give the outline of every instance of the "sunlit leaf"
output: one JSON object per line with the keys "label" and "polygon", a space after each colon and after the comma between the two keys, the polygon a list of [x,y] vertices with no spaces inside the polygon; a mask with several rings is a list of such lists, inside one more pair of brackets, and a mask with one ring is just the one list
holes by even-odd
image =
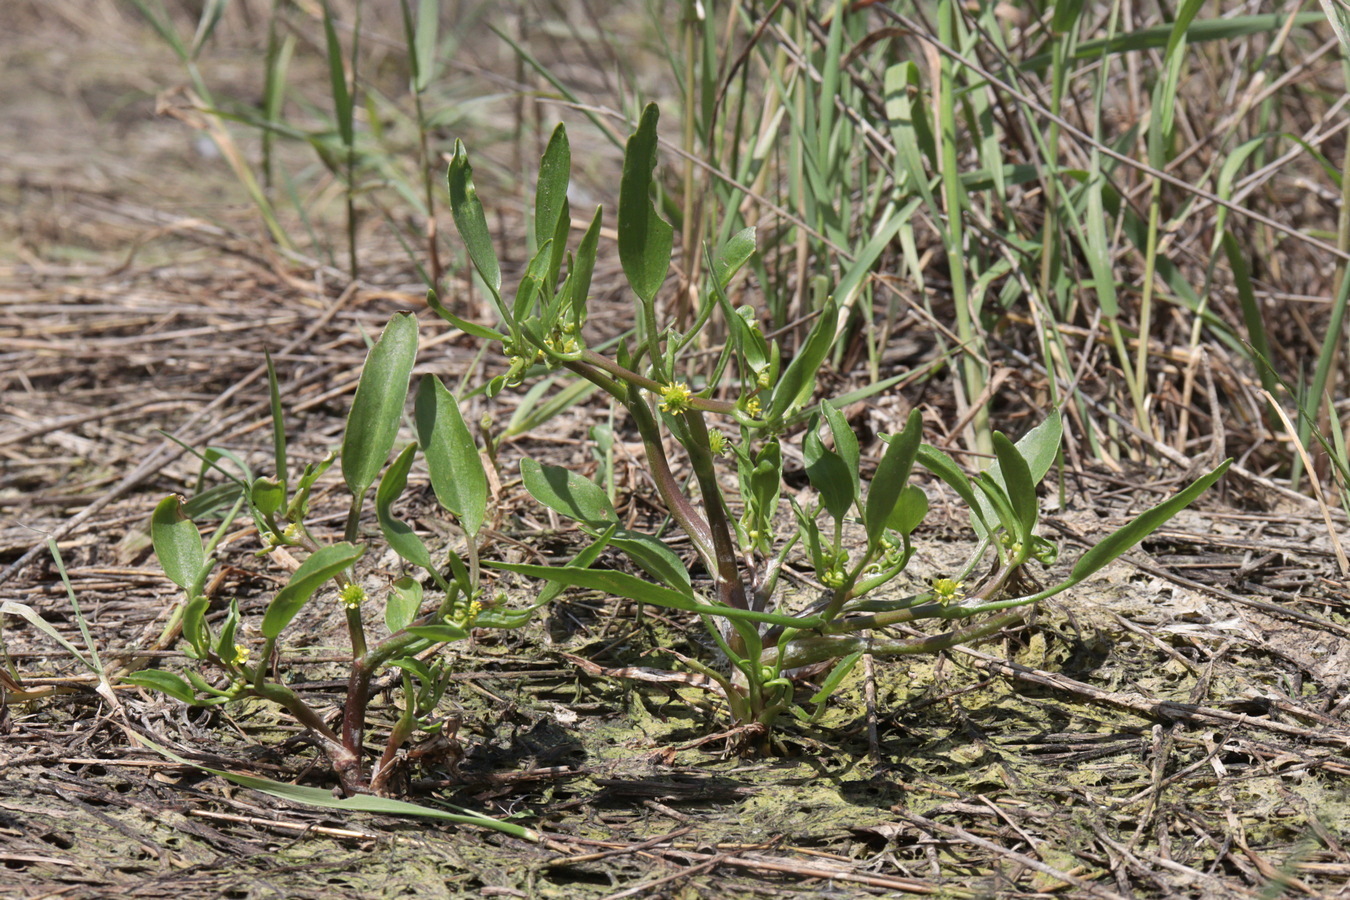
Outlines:
{"label": "sunlit leaf", "polygon": [[506,311],[500,307],[501,273],[482,203],[479,199],[472,178],[472,168],[462,141],[456,140],[454,155],[449,165],[447,181],[454,221],[474,266],[492,293],[504,316]]}
{"label": "sunlit leaf", "polygon": [[1172,497],[1142,513],[1095,545],[1076,562],[1070,575],[1069,584],[1077,583],[1090,576],[1132,548],[1163,524],[1192,503],[1224,474],[1231,464],[1232,460],[1226,460],[1217,467]]}
{"label": "sunlit leaf", "polygon": [[188,704],[195,704],[197,699],[195,690],[182,676],[159,669],[146,669],[125,676],[121,679],[124,683],[128,683],[158,691]]}
{"label": "sunlit leaf", "polygon": [[406,576],[389,585],[389,595],[385,600],[385,624],[390,634],[408,627],[417,616],[423,602],[423,589],[419,581]]}
{"label": "sunlit leaf", "polygon": [[365,546],[342,542],[318,550],[305,560],[291,577],[287,584],[277,593],[269,605],[259,630],[266,639],[276,639],[313,595],[325,582],[339,574],[358,560],[364,552]]}
{"label": "sunlit leaf", "polygon": [[418,329],[415,317],[409,313],[399,313],[392,318],[367,356],[348,417],[343,438],[341,460],[344,479],[353,496],[360,498],[375,481],[386,462],[396,439],[406,399],[410,375],[415,362],[418,348]]}
{"label": "sunlit leaf", "polygon": [[875,475],[869,487],[865,505],[865,522],[869,546],[874,547],[879,543],[903,490],[908,483],[922,438],[923,422],[921,413],[916,409],[911,411],[904,430],[890,441],[877,468]]}
{"label": "sunlit leaf", "polygon": [[419,386],[415,402],[415,423],[419,441],[427,461],[433,491],[442,507],[455,514],[463,528],[471,535],[476,535],[485,523],[489,487],[477,446],[463,419],[457,400],[436,376],[424,376]]}
{"label": "sunlit leaf", "polygon": [[626,146],[623,171],[620,187],[618,218],[618,248],[622,267],[631,286],[644,302],[651,302],[664,281],[670,263],[674,229],[658,215],[651,198],[654,167],[656,163],[658,109],[654,103],[644,109],[637,131],[630,137]]}
{"label": "sunlit leaf", "polygon": [[156,554],[165,573],[174,583],[186,591],[193,586],[205,565],[205,554],[202,539],[195,523],[184,514],[181,496],[171,495],[159,502],[151,516],[151,535]]}

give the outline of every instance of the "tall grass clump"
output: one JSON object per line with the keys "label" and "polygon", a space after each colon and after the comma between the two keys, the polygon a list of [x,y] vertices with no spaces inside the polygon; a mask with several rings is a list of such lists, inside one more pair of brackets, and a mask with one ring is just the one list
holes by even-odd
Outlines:
{"label": "tall grass clump", "polygon": [[[1274,371],[1323,395],[1334,378],[1332,342],[1340,332],[1335,303],[1326,333],[1305,297],[1338,296],[1322,262],[1346,254],[1323,236],[1337,233],[1334,215],[1301,230],[1288,225],[1281,197],[1300,196],[1308,180],[1339,196],[1341,174],[1328,156],[1341,77],[1314,76],[1320,93],[1310,107],[1297,85],[1328,51],[1322,12],[1262,13],[1190,0],[1177,7],[1078,2],[1033,9],[1003,4],[683,4],[648,9],[653,28],[642,36],[665,66],[621,67],[621,95],[589,93],[566,79],[559,56],[541,45],[517,46],[551,92],[584,109],[617,142],[605,105],[631,123],[644,100],[665,97],[679,121],[667,146],[675,157],[659,188],[677,238],[676,277],[666,300],[677,322],[687,325],[700,295],[711,289],[705,255],[746,226],[757,226],[761,251],[728,290],[755,296],[758,321],[789,350],[798,346],[832,294],[837,301],[830,365],[872,383],[931,374],[915,362],[948,372],[953,423],[966,449],[990,453],[993,425],[1063,403],[1083,439],[1075,454],[1105,461],[1207,451],[1214,436],[1257,446],[1283,429],[1250,384],[1274,385],[1260,360],[1275,346]],[[923,343],[918,357],[897,360],[895,337]],[[623,57],[618,40],[598,29],[590,41]],[[1272,462],[1287,468],[1294,456],[1267,442]],[[715,346],[726,327],[716,315],[706,340]],[[838,289],[817,290],[820,277]]]}

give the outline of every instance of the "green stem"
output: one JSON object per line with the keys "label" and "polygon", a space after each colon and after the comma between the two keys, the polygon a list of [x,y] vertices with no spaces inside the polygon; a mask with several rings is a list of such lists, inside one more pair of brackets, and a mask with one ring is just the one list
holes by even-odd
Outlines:
{"label": "green stem", "polygon": [[701,413],[691,410],[682,414],[692,440],[687,448],[695,475],[698,481],[716,558],[717,586],[719,598],[725,605],[740,609],[748,609],[745,587],[741,577],[724,500],[718,482],[706,424]]}

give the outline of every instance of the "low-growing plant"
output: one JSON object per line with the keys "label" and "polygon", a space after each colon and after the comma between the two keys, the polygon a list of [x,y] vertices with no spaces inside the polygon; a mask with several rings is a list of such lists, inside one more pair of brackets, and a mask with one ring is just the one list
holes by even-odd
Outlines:
{"label": "low-growing plant", "polygon": [[[411,314],[397,314],[368,354],[346,424],[340,452],[332,452],[291,479],[278,383],[269,361],[276,474],[255,477],[243,459],[216,448],[200,453],[204,468],[226,474],[226,483],[198,492],[190,502],[171,495],[158,504],[150,524],[154,547],[167,576],[184,591],[184,600],[170,621],[170,632],[182,629],[191,663],[181,674],[156,668],[141,671],[126,679],[202,707],[259,697],[279,705],[310,731],[333,765],[346,792],[387,792],[400,748],[418,732],[437,732],[445,722],[436,713],[447,684],[444,660],[435,657],[436,649],[465,638],[471,628],[514,628],[526,623],[537,606],[513,610],[485,598],[478,553],[479,539],[487,519],[489,488],[478,450],[462,418],[457,400],[434,375],[421,378],[414,404],[415,443],[409,443],[386,465],[399,431],[418,345],[418,324]],[[334,724],[290,686],[296,662],[286,652],[286,634],[308,602],[323,593],[343,606],[353,660],[339,720]],[[285,585],[271,597],[260,620],[250,628],[237,600],[230,598],[222,621],[207,621],[213,602],[205,589],[220,540],[246,509],[264,545],[258,553],[293,569]],[[464,556],[447,547],[439,558],[394,511],[420,450],[439,506],[454,517],[464,534]],[[371,590],[356,569],[374,535],[362,534],[361,516],[372,485],[380,535],[402,560],[426,572],[423,581],[405,575]],[[338,458],[351,501],[343,540],[329,542],[307,522],[313,488]],[[377,688],[376,675],[387,669],[398,670],[403,708],[385,738],[383,754],[368,776],[365,746],[368,706]],[[365,613],[371,592],[382,598],[385,637],[373,638]],[[196,520],[222,509],[228,510],[205,546]],[[240,470],[237,475],[219,465],[227,457]]]}
{"label": "low-growing plant", "polygon": [[[994,464],[972,479],[939,450],[922,442],[922,420],[917,410],[888,442],[869,485],[862,482],[860,446],[837,401],[815,403],[816,374],[833,345],[838,319],[832,298],[823,298],[822,313],[792,359],[785,362],[776,343],[765,338],[752,307],[733,308],[724,289],[756,250],[753,229],[740,231],[711,256],[711,285],[688,332],[660,323],[657,300],[672,257],[673,228],[659,216],[652,202],[658,111],[649,105],[626,146],[617,222],[619,259],[635,298],[636,336],[605,357],[586,346],[584,332],[602,213],[597,210],[574,253],[568,250],[570,153],[565,130],[559,125],[543,156],[536,193],[534,253],[512,299],[503,298],[501,272],[465,148],[458,143],[447,176],[457,229],[500,315],[500,329],[464,321],[430,298],[437,313],[472,334],[500,343],[512,364],[490,391],[561,368],[601,388],[626,412],[641,438],[650,472],[671,516],[687,534],[712,583],[705,588],[657,536],[624,527],[604,488],[571,471],[524,460],[520,472],[530,494],[595,538],[586,556],[609,544],[626,554],[651,580],[619,571],[592,569],[582,561],[565,566],[492,563],[499,568],[697,614],[726,660],[725,667],[687,658],[683,661],[715,683],[748,741],[761,746],[775,719],[789,710],[808,716],[798,703],[794,678],[805,670],[828,671],[812,701],[823,704],[862,655],[926,654],[993,634],[1020,618],[1025,608],[1080,583],[1136,544],[1213,484],[1228,466],[1226,462],[1173,497],[1138,516],[1085,553],[1060,582],[1042,589],[1026,574],[1029,563],[1053,564],[1059,549],[1038,533],[1038,486],[1057,454],[1062,433],[1056,412],[1015,444],[999,432],[993,435]],[[927,496],[910,478],[916,462],[949,484],[967,506],[980,544],[961,573],[899,597],[893,587],[915,555],[914,536],[928,509]],[[778,525],[783,498],[784,442],[797,440],[815,499],[789,502],[796,526],[783,538]],[[795,547],[814,572],[819,596],[800,603],[781,590],[781,575]],[[730,337],[718,356],[701,368],[691,360],[699,332],[720,310]],[[919,637],[893,634],[889,628],[923,621],[950,624],[949,630]],[[671,442],[682,450],[697,490],[685,489],[667,449]],[[734,470],[739,492],[724,485],[725,469]],[[977,568],[992,552],[993,566],[977,578]]]}

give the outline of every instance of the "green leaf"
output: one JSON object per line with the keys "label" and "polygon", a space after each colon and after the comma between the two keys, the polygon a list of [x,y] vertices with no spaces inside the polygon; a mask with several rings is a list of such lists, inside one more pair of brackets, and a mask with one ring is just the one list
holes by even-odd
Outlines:
{"label": "green leaf", "polygon": [[240,617],[237,600],[232,599],[227,617],[221,628],[220,636],[216,646],[216,655],[225,660],[233,660],[236,654],[235,648],[236,636],[240,622]]}
{"label": "green leaf", "polygon": [[183,513],[182,499],[178,494],[165,497],[156,507],[151,517],[151,530],[152,542],[161,565],[169,579],[184,590],[190,590],[197,581],[206,564],[203,542],[194,522]]}
{"label": "green leaf", "polygon": [[392,506],[405,490],[407,479],[417,448],[417,444],[408,444],[385,472],[378,486],[376,494],[376,513],[381,532],[390,546],[401,558],[430,572],[443,590],[449,590],[448,585],[440,575],[425,544],[409,525],[393,515]]}
{"label": "green leaf", "polygon": [[178,763],[222,777],[231,782],[288,801],[321,808],[389,815],[424,817],[487,828],[525,840],[536,842],[541,840],[540,835],[531,829],[497,820],[461,809],[458,813],[417,805],[412,803],[362,794],[344,798],[335,798],[331,790],[279,782],[257,777],[237,774],[204,766],[186,759],[159,745],[142,734],[138,734],[138,739],[161,755]]}
{"label": "green leaf", "polygon": [[285,502],[285,490],[277,479],[261,476],[253,482],[251,490],[251,499],[254,507],[264,516],[269,518],[282,508]]}
{"label": "green leaf", "polygon": [[501,272],[482,205],[472,179],[472,170],[462,141],[456,140],[455,151],[448,169],[447,182],[454,221],[474,266],[491,292],[505,319],[506,313],[500,302],[501,284]]}
{"label": "green leaf", "polygon": [[395,633],[408,627],[420,610],[423,600],[423,589],[421,584],[414,579],[406,576],[398,579],[392,584],[385,604],[385,623],[390,632]]}
{"label": "green leaf", "polygon": [[834,519],[839,520],[846,516],[856,499],[855,475],[840,454],[826,447],[819,434],[819,422],[813,420],[804,437],[802,447],[806,473],[813,487],[817,490],[826,509]]}
{"label": "green leaf", "polygon": [[125,683],[133,684],[166,694],[190,705],[195,705],[197,700],[195,691],[184,678],[174,673],[158,669],[146,669],[124,676],[121,680]]}
{"label": "green leaf", "polygon": [[863,655],[863,651],[856,651],[839,660],[822,683],[819,691],[810,698],[810,703],[822,703],[830,698]]}
{"label": "green leaf", "polygon": [[1132,548],[1163,524],[1193,502],[1222,476],[1232,463],[1230,458],[1171,498],[1149,509],[1109,535],[1084,554],[1073,567],[1068,584],[1075,584],[1090,576]]}
{"label": "green leaf", "polygon": [[7,600],[0,602],[0,616],[7,615],[17,615],[24,619],[65,648],[72,656],[91,670],[96,671],[93,662],[83,654],[30,606]]}
{"label": "green leaf", "polygon": [[192,598],[185,604],[182,621],[182,632],[199,659],[207,657],[211,638],[210,631],[205,621],[205,617],[210,605],[210,599],[204,595]]}
{"label": "green leaf", "polygon": [[875,548],[880,541],[904,488],[908,483],[922,437],[923,423],[921,413],[916,409],[911,411],[904,431],[889,443],[869,487],[865,505],[865,524],[870,548]]}
{"label": "green leaf", "polygon": [[572,285],[570,317],[572,323],[576,328],[576,336],[580,339],[580,330],[585,321],[589,292],[598,251],[598,242],[602,219],[603,207],[597,206],[594,216],[578,247],[575,257],[569,265]]}
{"label": "green leaf", "polygon": [[[1042,481],[1052,465],[1058,453],[1062,437],[1062,420],[1058,410],[1052,410],[1045,420],[1033,428],[1016,443],[1015,447],[1026,463],[1034,494],[1034,487]],[[972,509],[978,511],[979,515],[972,515],[972,526],[982,538],[989,531],[983,524],[991,521],[995,511],[993,506],[981,493]],[[996,460],[984,473],[1011,498],[1011,492],[1006,482],[1001,462]]]}
{"label": "green leaf", "polygon": [[972,521],[977,522],[976,529],[982,536],[990,531],[980,498],[978,499],[969,479],[950,457],[932,445],[921,444],[917,456],[917,461],[948,485],[953,488],[971,511]]}
{"label": "green leaf", "polygon": [[650,103],[644,110],[637,130],[627,142],[620,188],[618,219],[618,248],[622,267],[631,286],[644,302],[650,303],[663,283],[670,264],[673,236],[673,228],[658,216],[652,200],[653,171],[656,164],[658,107]]}
{"label": "green leaf", "polygon": [[428,290],[427,295],[427,304],[442,319],[470,335],[484,340],[502,342],[506,340],[507,336],[491,328],[462,318],[456,315],[443,305],[434,290]]}
{"label": "green leaf", "polygon": [[414,92],[422,93],[427,90],[436,71],[435,61],[438,44],[439,0],[420,0],[414,39],[410,44],[411,56],[416,58],[418,62],[412,85]]}
{"label": "green leaf", "polygon": [[620,521],[604,490],[588,479],[565,468],[541,464],[531,458],[523,458],[520,463],[522,482],[534,499],[560,514],[600,531]]}
{"label": "green leaf", "polygon": [[487,561],[488,566],[532,577],[604,592],[652,605],[746,621],[760,622],[794,628],[809,629],[825,624],[818,616],[800,618],[770,613],[764,613],[707,603],[692,595],[648,582],[622,572],[573,567],[557,567]]}
{"label": "green leaf", "polygon": [[656,536],[621,528],[615,530],[609,540],[610,544],[623,552],[654,579],[659,582],[687,592],[692,590],[690,574],[679,556]]}
{"label": "green leaf", "polygon": [[334,103],[335,114],[342,143],[345,147],[351,147],[354,143],[354,99],[348,85],[344,67],[342,46],[338,38],[331,9],[326,1],[323,4],[323,20],[330,85]]}
{"label": "green leaf", "polygon": [[318,550],[303,562],[287,583],[272,600],[267,609],[260,629],[263,636],[270,640],[276,639],[315,592],[328,580],[338,575],[358,560],[364,552],[365,546],[342,542]]}
{"label": "green leaf", "polygon": [[1001,471],[1003,483],[1014,514],[1019,523],[1018,540],[1027,541],[1033,533],[1039,516],[1039,503],[1030,470],[1025,459],[1009,439],[1001,431],[994,431],[993,436],[993,446]]}
{"label": "green leaf", "polygon": [[713,273],[719,287],[725,290],[734,276],[756,252],[756,230],[753,225],[738,232],[729,239],[713,262]]}
{"label": "green leaf", "polygon": [[558,241],[560,230],[564,237],[570,224],[570,215],[567,195],[570,179],[571,154],[565,127],[560,123],[554,130],[541,161],[535,195],[535,245],[540,248],[553,241],[552,258],[548,270],[555,279],[565,250],[565,241]]}
{"label": "green leaf", "polygon": [[837,307],[832,298],[827,300],[810,333],[775,385],[765,416],[768,421],[777,422],[799,409],[810,397],[814,390],[817,372],[834,344]]}
{"label": "green leaf", "polygon": [[265,349],[265,356],[268,378],[270,411],[271,415],[275,471],[277,480],[281,486],[284,498],[288,475],[285,428],[278,380],[272,358]]}
{"label": "green leaf", "polygon": [[410,627],[406,629],[407,633],[428,640],[438,643],[447,643],[466,639],[468,635],[467,629],[448,623],[438,623],[430,625]]}
{"label": "green leaf", "polygon": [[456,399],[435,375],[422,378],[415,401],[415,424],[420,445],[427,460],[432,487],[439,503],[458,518],[461,525],[470,536],[478,534],[485,522],[489,490],[487,478],[476,444],[464,421]]}
{"label": "green leaf", "polygon": [[916,530],[928,512],[929,507],[928,498],[922,488],[912,483],[905,486],[887,522],[887,527],[908,536]]}
{"label": "green leaf", "polygon": [[833,435],[835,452],[842,458],[852,481],[853,489],[853,502],[861,498],[860,455],[857,437],[841,410],[827,401],[821,407]]}
{"label": "green leaf", "polygon": [[406,399],[410,375],[415,362],[418,348],[418,328],[416,320],[411,313],[399,313],[392,318],[366,359],[347,420],[341,451],[344,480],[354,497],[361,497],[375,481],[386,462],[396,439]]}

